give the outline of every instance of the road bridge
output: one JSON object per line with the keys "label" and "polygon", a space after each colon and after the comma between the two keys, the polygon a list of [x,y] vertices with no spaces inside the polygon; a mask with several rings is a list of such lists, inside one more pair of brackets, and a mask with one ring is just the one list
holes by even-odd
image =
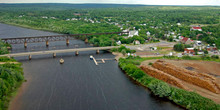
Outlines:
{"label": "road bridge", "polygon": [[66,41],[66,45],[69,45],[69,40],[75,39],[75,37],[84,36],[86,36],[85,39],[86,44],[88,41],[87,35],[88,36],[95,35],[100,35],[115,34],[125,34],[129,32],[107,32],[105,33],[94,33],[78,34],[68,34],[60,35],[44,36],[28,37],[11,38],[2,38],[1,40],[6,43],[13,44],[24,44],[24,47],[27,48],[27,43],[31,43],[46,42],[46,46],[49,46],[49,42],[58,41]]}
{"label": "road bridge", "polygon": [[106,47],[96,47],[82,48],[70,49],[54,50],[44,51],[30,52],[18,53],[8,54],[0,55],[0,57],[5,57],[3,56],[10,57],[15,57],[28,56],[30,61],[32,57],[32,55],[41,55],[50,54],[54,56],[52,57],[56,57],[56,54],[59,53],[64,53],[75,52],[75,55],[78,55],[80,51],[91,51],[96,50],[97,55],[98,54],[100,50],[108,50],[114,48],[119,48],[119,46],[110,46]]}

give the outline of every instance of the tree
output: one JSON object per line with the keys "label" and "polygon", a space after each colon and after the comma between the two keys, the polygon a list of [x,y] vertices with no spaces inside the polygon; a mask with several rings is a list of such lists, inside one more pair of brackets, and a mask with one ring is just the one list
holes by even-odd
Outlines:
{"label": "tree", "polygon": [[126,54],[126,50],[124,49],[120,52],[125,56]]}

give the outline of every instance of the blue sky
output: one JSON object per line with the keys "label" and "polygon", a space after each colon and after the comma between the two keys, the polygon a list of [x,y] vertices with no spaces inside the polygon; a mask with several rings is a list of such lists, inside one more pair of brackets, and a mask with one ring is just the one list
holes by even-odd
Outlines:
{"label": "blue sky", "polygon": [[220,6],[220,0],[0,0],[0,3],[108,3],[125,4],[138,4],[155,5],[216,5]]}

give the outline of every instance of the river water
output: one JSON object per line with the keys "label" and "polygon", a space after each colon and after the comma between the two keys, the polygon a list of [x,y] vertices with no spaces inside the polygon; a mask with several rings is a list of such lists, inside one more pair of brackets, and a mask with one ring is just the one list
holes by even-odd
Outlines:
{"label": "river water", "polygon": [[[150,91],[136,84],[123,73],[118,66],[117,62],[113,60],[107,61],[103,64],[95,65],[93,61],[89,59],[89,55],[92,55],[96,58],[114,58],[113,54],[101,51],[101,54],[95,54],[95,51],[90,51],[86,52],[80,52],[78,57],[73,53],[58,54],[56,58],[52,58],[52,55],[34,56],[30,62],[27,57],[17,57],[16,59],[23,63],[24,75],[26,80],[19,89],[17,94],[11,102],[8,110],[177,110],[182,109],[168,101],[162,100],[152,95]],[[33,51],[57,49],[70,48],[77,48],[88,47],[89,45],[79,40],[70,40],[70,46],[66,47],[65,42],[51,42],[49,47],[47,49],[44,43],[36,43],[28,44],[28,48],[24,50],[23,44],[19,44],[13,45],[12,53]],[[26,37],[48,35],[58,35],[54,33],[28,29],[4,24],[0,24],[0,38],[19,37]],[[62,66],[59,62],[60,58],[64,58],[65,62]]]}

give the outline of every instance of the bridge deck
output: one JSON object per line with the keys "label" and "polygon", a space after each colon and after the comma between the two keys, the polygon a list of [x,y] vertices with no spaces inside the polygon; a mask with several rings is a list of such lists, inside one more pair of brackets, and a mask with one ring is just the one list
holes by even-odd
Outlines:
{"label": "bridge deck", "polygon": [[116,34],[124,34],[129,32],[107,32],[105,33],[93,33],[77,34],[69,34],[59,35],[43,36],[30,37],[26,37],[10,38],[1,38],[2,41],[6,43],[13,44],[31,43],[44,42],[49,41],[47,42],[59,41],[63,41],[68,40],[75,39],[76,36],[83,36],[98,35]]}
{"label": "bridge deck", "polygon": [[85,51],[100,50],[106,50],[114,48],[118,48],[120,46],[110,46],[106,47],[97,47],[83,48],[69,49],[55,50],[43,51],[31,52],[17,53],[10,54],[0,55],[0,57],[4,56],[13,57],[25,56],[34,55],[42,55],[46,54],[61,53],[76,52],[76,51],[80,52],[78,51]]}

